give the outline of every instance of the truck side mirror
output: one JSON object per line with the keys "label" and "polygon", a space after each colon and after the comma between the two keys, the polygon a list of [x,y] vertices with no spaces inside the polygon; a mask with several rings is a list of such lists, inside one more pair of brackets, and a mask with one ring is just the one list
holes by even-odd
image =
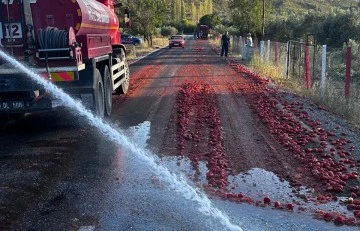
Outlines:
{"label": "truck side mirror", "polygon": [[131,26],[130,14],[130,10],[127,8],[125,8],[124,10],[124,14],[125,20],[124,18],[125,23],[125,27],[130,28]]}

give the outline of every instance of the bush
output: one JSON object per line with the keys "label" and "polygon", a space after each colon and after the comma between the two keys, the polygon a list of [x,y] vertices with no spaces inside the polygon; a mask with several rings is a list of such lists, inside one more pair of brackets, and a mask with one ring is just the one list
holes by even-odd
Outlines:
{"label": "bush", "polygon": [[161,35],[165,37],[171,36],[172,35],[177,34],[178,30],[174,27],[168,26],[164,27],[162,27],[161,30]]}
{"label": "bush", "polygon": [[155,28],[154,32],[154,36],[156,36],[157,37],[161,35],[161,28]]}
{"label": "bush", "polygon": [[180,27],[182,28],[180,28],[183,33],[193,33],[196,29],[196,25],[189,21],[189,20],[183,19],[185,20],[182,20]]}

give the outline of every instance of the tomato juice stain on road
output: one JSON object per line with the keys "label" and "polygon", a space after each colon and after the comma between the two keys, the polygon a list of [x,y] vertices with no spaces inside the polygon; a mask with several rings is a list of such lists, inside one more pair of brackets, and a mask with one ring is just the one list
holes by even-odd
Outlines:
{"label": "tomato juice stain on road", "polygon": [[[199,42],[193,52],[199,54],[194,64],[185,65],[178,70],[176,76],[183,76],[182,82],[177,82],[180,86],[176,103],[173,110],[173,116],[176,123],[176,144],[179,156],[185,156],[190,160],[195,172],[199,172],[198,165],[205,163],[208,168],[206,175],[207,181],[204,186],[210,194],[235,202],[245,202],[258,206],[270,206],[277,209],[292,211],[303,211],[314,214],[315,218],[334,222],[335,224],[360,225],[356,210],[353,215],[341,201],[347,196],[350,188],[354,191],[352,196],[357,196],[358,189],[352,186],[358,175],[355,167],[359,165],[350,154],[355,148],[345,136],[332,140],[332,133],[321,128],[319,122],[310,118],[301,102],[288,102],[279,96],[277,87],[269,87],[270,81],[260,76],[243,65],[230,62],[231,68],[219,65],[213,67],[206,64],[214,61],[205,57],[206,48],[198,47],[203,43]],[[257,119],[263,134],[268,141],[264,141],[262,145],[273,146],[273,153],[280,149],[282,153],[271,154],[290,165],[285,167],[277,163],[277,159],[268,159],[268,153],[261,154],[266,168],[274,169],[281,180],[288,179],[291,192],[279,188],[278,195],[287,194],[286,199],[279,196],[272,196],[272,192],[264,190],[260,192],[248,189],[250,196],[243,192],[247,191],[232,184],[236,173],[234,169],[242,169],[241,165],[251,166],[240,161],[233,162],[235,156],[241,159],[243,154],[227,153],[228,149],[224,143],[228,142],[229,134],[224,134],[223,128],[224,118],[220,116],[219,94],[224,94],[234,95],[231,97],[245,99]],[[301,190],[308,187],[306,194]],[[242,116],[241,107],[238,116]],[[235,139],[229,142],[238,142]],[[264,137],[259,136],[260,140]]]}
{"label": "tomato juice stain on road", "polygon": [[[322,128],[320,121],[312,120],[301,102],[289,102],[278,96],[278,92],[276,88],[272,88],[267,85],[268,81],[249,69],[241,65],[231,64],[234,69],[248,77],[253,79],[255,83],[251,85],[246,93],[254,111],[269,128],[270,132],[275,135],[282,144],[294,154],[293,158],[297,159],[304,165],[301,169],[305,175],[308,174],[315,178],[314,183],[321,182],[321,184],[313,185],[315,190],[315,195],[308,197],[306,196],[302,198],[306,202],[311,201],[320,204],[332,203],[339,196],[351,195],[345,193],[350,189],[358,193],[358,188],[350,186],[357,182],[352,179],[357,179],[358,173],[355,167],[357,164],[353,157],[351,157],[351,152],[354,148],[351,141],[339,136],[335,138],[335,134]],[[329,213],[316,211],[315,216],[317,218],[332,221],[337,224],[360,225],[358,221],[342,208],[328,216]],[[303,174],[298,174],[299,178],[295,179],[290,183],[294,186],[301,186],[304,182],[301,176]],[[352,196],[357,196],[357,194],[352,194]],[[348,217],[343,214],[344,212]]]}

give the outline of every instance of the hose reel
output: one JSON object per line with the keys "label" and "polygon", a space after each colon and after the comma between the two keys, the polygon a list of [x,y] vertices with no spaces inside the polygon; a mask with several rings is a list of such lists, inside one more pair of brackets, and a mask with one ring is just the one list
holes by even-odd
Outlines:
{"label": "hose reel", "polygon": [[69,40],[68,42],[69,37],[68,32],[64,30],[59,30],[58,28],[52,27],[46,27],[48,28],[38,30],[38,37],[39,45],[40,49],[49,49],[64,48],[68,48],[69,46]]}

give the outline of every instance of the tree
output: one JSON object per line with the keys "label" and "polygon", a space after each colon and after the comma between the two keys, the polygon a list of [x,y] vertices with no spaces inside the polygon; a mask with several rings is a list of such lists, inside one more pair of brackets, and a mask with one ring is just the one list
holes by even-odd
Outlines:
{"label": "tree", "polygon": [[197,21],[197,9],[194,2],[192,2],[191,5],[190,16],[191,14],[191,21],[194,23],[198,22]]}
{"label": "tree", "polygon": [[213,1],[212,0],[208,0],[207,5],[207,14],[212,14],[213,12]]}
{"label": "tree", "polygon": [[180,15],[181,18],[179,19],[183,20],[186,19],[186,8],[184,0],[181,0],[181,17]]}
{"label": "tree", "polygon": [[171,0],[171,10],[172,8],[171,14],[171,18],[173,22],[178,23],[181,21],[183,14],[183,0]]}
{"label": "tree", "polygon": [[182,14],[181,16],[182,11],[181,13],[182,7],[182,0],[175,0],[175,4],[174,6],[177,10],[177,15],[176,13],[174,20],[175,18],[175,22],[179,23],[181,20],[181,18]]}
{"label": "tree", "polygon": [[204,4],[201,0],[199,3],[199,17],[206,14],[206,11],[205,13],[206,9]]}
{"label": "tree", "polygon": [[172,5],[171,10],[172,8],[171,15],[171,20],[172,18],[175,22],[176,20],[174,19],[176,19],[178,14],[178,10],[176,6],[177,6],[176,2],[178,1],[176,0],[172,0]]}
{"label": "tree", "polygon": [[169,13],[170,6],[169,1],[165,0],[128,0],[125,4],[129,7],[130,11],[130,15],[132,23],[132,27],[131,29],[134,33],[139,34],[143,36],[145,41],[147,41],[150,46],[152,46],[152,38],[155,33],[157,27],[161,27],[164,21],[166,14]]}
{"label": "tree", "polygon": [[207,14],[209,15],[205,15],[200,18],[199,23],[202,24],[208,25],[210,28],[214,28],[216,26],[220,23],[220,19],[218,15],[216,14]]}
{"label": "tree", "polygon": [[[231,13],[232,19],[236,27],[242,32],[248,32],[259,33],[261,32],[262,18],[262,14],[263,10],[262,5],[262,0],[229,0],[229,8],[231,9]],[[267,5],[265,13],[270,12],[270,2],[271,1],[267,0]]]}

